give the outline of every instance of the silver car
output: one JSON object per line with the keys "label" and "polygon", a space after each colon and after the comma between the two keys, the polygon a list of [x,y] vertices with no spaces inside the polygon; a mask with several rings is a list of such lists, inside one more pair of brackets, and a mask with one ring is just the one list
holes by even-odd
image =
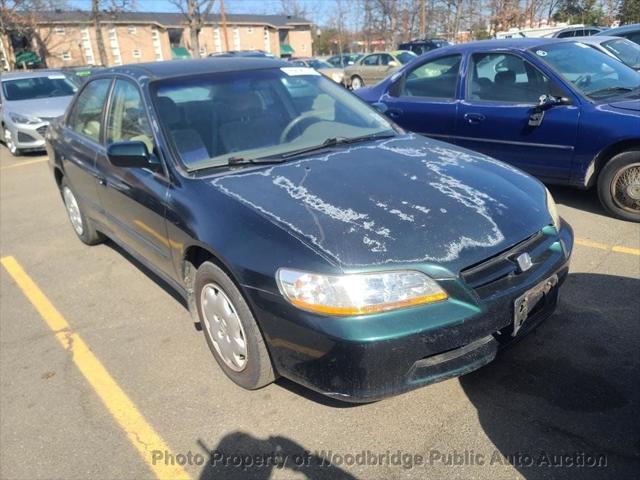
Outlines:
{"label": "silver car", "polygon": [[590,46],[616,59],[635,70],[640,71],[640,45],[625,38],[612,36],[599,36],[579,37],[574,38],[574,40]]}
{"label": "silver car", "polygon": [[11,153],[15,156],[27,151],[37,151],[45,149],[45,133],[50,121],[64,113],[77,88],[63,73],[49,70],[42,72],[27,72],[3,73],[0,78],[0,130],[1,138],[5,143]]}

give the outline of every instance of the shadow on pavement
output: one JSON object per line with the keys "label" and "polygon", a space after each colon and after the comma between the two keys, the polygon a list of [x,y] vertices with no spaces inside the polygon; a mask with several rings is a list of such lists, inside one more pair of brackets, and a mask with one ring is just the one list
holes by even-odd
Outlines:
{"label": "shadow on pavement", "polygon": [[587,212],[603,216],[610,217],[610,215],[605,211],[600,202],[595,187],[588,190],[583,190],[566,186],[552,185],[547,185],[554,198],[556,203]]}
{"label": "shadow on pavement", "polygon": [[355,480],[355,477],[305,448],[287,437],[277,436],[262,440],[256,438],[244,432],[234,432],[225,436],[213,450],[201,441],[197,441],[208,458],[198,480],[229,479],[270,479],[274,469],[283,470],[283,475],[278,475],[278,478],[294,478],[345,480]]}
{"label": "shadow on pavement", "polygon": [[[511,462],[526,479],[553,478],[639,478],[640,471],[640,280],[599,274],[575,273],[570,276],[561,292],[561,300],[557,312],[528,337],[502,354],[490,365],[460,378],[461,385],[476,409],[483,429],[503,457],[510,456]],[[575,466],[574,464],[595,462],[601,467]],[[564,466],[549,466],[558,462],[564,462]]]}

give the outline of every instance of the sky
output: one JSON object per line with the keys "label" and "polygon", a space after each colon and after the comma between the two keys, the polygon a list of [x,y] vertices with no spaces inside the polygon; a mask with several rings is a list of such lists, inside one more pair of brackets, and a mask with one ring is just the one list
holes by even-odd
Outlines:
{"label": "sky", "polygon": [[[281,0],[225,0],[225,12],[227,13],[279,14],[282,10],[282,4]],[[332,15],[335,9],[336,4],[335,0],[297,0],[299,4],[305,8],[309,13],[307,18],[317,24],[322,25],[330,21]],[[170,12],[177,11],[176,7],[168,0],[134,0],[137,11],[153,11]],[[73,8],[79,8],[87,11],[91,5],[91,0],[68,0],[68,4]],[[217,13],[219,11],[220,1],[216,0],[212,10]],[[354,0],[348,0],[343,3],[349,3]]]}

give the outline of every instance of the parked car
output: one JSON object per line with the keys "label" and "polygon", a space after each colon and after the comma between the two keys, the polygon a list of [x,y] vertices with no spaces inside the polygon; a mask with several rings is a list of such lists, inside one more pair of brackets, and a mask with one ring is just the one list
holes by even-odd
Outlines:
{"label": "parked car", "polygon": [[411,51],[417,55],[421,55],[435,49],[452,45],[444,39],[434,38],[432,39],[414,40],[409,42],[401,43],[398,47],[399,50],[404,50]]}
{"label": "parked car", "polygon": [[63,114],[78,87],[63,72],[48,70],[11,73],[2,73],[0,80],[0,129],[2,133],[2,139],[13,156],[18,156],[27,151],[45,150],[45,143],[44,134],[51,120]]}
{"label": "parked car", "polygon": [[324,60],[309,58],[293,58],[288,61],[293,65],[312,68],[339,84],[343,84],[344,73],[344,69],[335,67]]}
{"label": "parked car", "polygon": [[549,37],[556,38],[584,37],[594,35],[606,29],[602,27],[579,25],[581,26],[574,26],[565,28],[552,33]]}
{"label": "parked car", "polygon": [[375,400],[476,369],[492,360],[500,347],[520,338],[553,312],[573,247],[572,228],[559,217],[551,195],[539,181],[502,162],[414,134],[406,134],[373,109],[319,73],[274,60],[224,59],[214,62],[190,60],[117,67],[88,80],[64,117],[53,124],[48,135],[50,164],[74,230],[83,243],[93,244],[109,236],[179,292],[199,319],[208,345],[224,373],[243,388],[260,388],[281,375],[334,398],[354,402]]}
{"label": "parked car", "polygon": [[274,58],[273,54],[265,52],[261,50],[234,50],[225,52],[215,53],[209,54],[209,57],[242,57],[265,58]]}
{"label": "parked car", "polygon": [[581,43],[570,40],[530,38],[474,42],[436,50],[412,62],[377,86],[356,91],[359,96],[382,109],[402,127],[481,152],[510,163],[548,182],[588,188],[596,184],[602,205],[614,216],[633,221],[640,221],[640,75],[620,62]]}
{"label": "parked car", "polygon": [[352,65],[364,56],[362,54],[348,53],[350,54],[335,55],[330,57],[325,60],[335,67],[340,68],[345,68],[350,65]]}
{"label": "parked car", "polygon": [[640,45],[637,44],[625,38],[620,37],[600,36],[593,36],[589,37],[583,37],[574,39],[611,56],[637,71],[640,71]]}
{"label": "parked car", "polygon": [[376,52],[366,55],[344,70],[344,82],[346,86],[354,90],[361,88],[366,85],[371,85],[380,81],[392,73],[402,65],[409,62],[418,56],[415,53],[407,51],[396,51],[394,52]]}
{"label": "parked car", "polygon": [[607,29],[600,32],[596,35],[616,36],[626,38],[634,42],[635,43],[640,44],[640,24],[631,24],[622,26],[615,28]]}

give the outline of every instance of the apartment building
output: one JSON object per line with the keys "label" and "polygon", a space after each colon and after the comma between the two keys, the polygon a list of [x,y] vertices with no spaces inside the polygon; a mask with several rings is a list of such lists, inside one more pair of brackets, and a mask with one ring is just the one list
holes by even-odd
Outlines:
{"label": "apartment building", "polygon": [[[108,66],[154,61],[159,61],[188,56],[191,49],[189,28],[183,15],[179,13],[123,12],[116,15],[103,14],[99,22]],[[259,49],[271,53],[277,57],[290,55],[307,56],[312,54],[311,22],[304,19],[283,15],[226,14],[226,29],[219,15],[210,14],[199,35],[200,55],[231,50]],[[33,49],[44,56],[48,67],[54,68],[101,64],[97,31],[89,12],[79,11],[42,12],[37,24],[39,46]]]}

